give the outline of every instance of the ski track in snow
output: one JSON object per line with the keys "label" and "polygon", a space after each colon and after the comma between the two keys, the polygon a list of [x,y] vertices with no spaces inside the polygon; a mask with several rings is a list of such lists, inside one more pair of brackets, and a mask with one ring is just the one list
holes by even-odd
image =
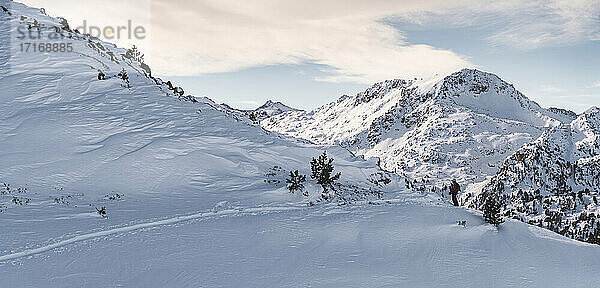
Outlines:
{"label": "ski track in snow", "polygon": [[[43,253],[75,243],[100,237],[147,228],[174,224],[190,220],[194,220],[213,217],[224,216],[238,216],[245,215],[277,213],[312,208],[307,206],[265,206],[258,207],[231,209],[217,211],[203,212],[169,218],[161,220],[137,224],[116,228],[95,232],[80,235],[51,244],[31,249],[24,250],[20,252],[13,253],[0,256],[0,263],[20,258]],[[375,200],[370,202],[378,204],[407,203],[407,199],[389,199],[385,200]],[[328,203],[322,207],[338,206],[334,203]],[[359,201],[354,204],[366,204],[368,201]]]}
{"label": "ski track in snow", "polygon": [[32,249],[28,249],[20,252],[0,256],[0,262],[4,262],[6,261],[42,253],[74,243],[100,237],[147,228],[172,224],[186,221],[219,216],[226,216],[259,213],[263,214],[270,213],[275,213],[303,209],[299,206],[282,206],[278,207],[257,207],[238,209],[232,209],[210,212],[203,212],[170,218],[157,221],[143,223],[122,227],[111,229],[80,235],[48,245]]}

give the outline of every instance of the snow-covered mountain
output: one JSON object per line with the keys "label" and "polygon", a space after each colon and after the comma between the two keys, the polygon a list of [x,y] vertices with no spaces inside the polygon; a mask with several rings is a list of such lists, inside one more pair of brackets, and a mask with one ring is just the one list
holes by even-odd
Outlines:
{"label": "snow-covered mountain", "polygon": [[343,96],[337,101],[308,112],[298,111],[280,114],[260,122],[266,129],[324,144],[338,144],[365,158],[378,158],[382,168],[409,177],[409,187],[439,192],[443,197],[448,179],[457,178],[467,188],[460,201],[473,208],[483,209],[484,200],[491,193],[504,195],[504,215],[553,230],[574,239],[598,243],[600,235],[599,222],[595,217],[600,211],[597,204],[600,178],[600,129],[598,108],[593,108],[579,116],[573,112],[558,108],[544,109],[495,75],[471,69],[465,69],[441,79],[425,80],[395,80],[378,83],[353,97]]}
{"label": "snow-covered mountain", "polygon": [[[398,184],[394,176],[379,169],[376,162],[356,158],[343,147],[315,145],[266,131],[252,122],[247,114],[204,98],[186,95],[183,89],[151,75],[151,71],[134,49],[123,49],[71,29],[65,19],[48,16],[41,10],[7,0],[0,0],[0,60],[0,281],[2,287],[294,287],[440,287],[524,286],[531,287],[593,287],[599,281],[598,246],[582,244],[531,225],[509,220],[499,230],[483,222],[478,212],[450,206],[431,194],[409,191]],[[497,122],[490,111],[475,111],[448,94],[449,109],[433,94],[418,92],[436,87],[437,83],[399,80],[391,93],[409,103],[410,99],[395,90],[404,89],[423,99],[406,110],[384,100],[386,83],[348,103],[369,109],[362,101],[389,106],[372,123],[381,133],[357,142],[365,152],[385,141],[384,136],[410,129],[422,128],[419,138],[436,131],[428,125],[459,125],[448,129],[456,140],[489,137],[479,145],[505,148],[497,154],[508,154],[514,146],[538,137],[544,126],[555,127],[571,122],[569,113],[548,112],[524,100],[514,100],[531,110]],[[309,175],[309,161],[326,150],[334,160],[335,172],[341,172],[338,189],[328,201],[322,201],[320,187],[309,176],[305,184],[308,196],[285,189],[285,178],[292,169]],[[15,33],[20,27],[41,35],[35,42],[48,43],[52,32],[61,36],[59,43],[71,44],[72,51],[43,52],[21,52]],[[288,108],[273,103],[264,107],[267,115],[304,114],[296,110],[277,114]],[[494,132],[485,135],[470,124],[485,118]],[[452,157],[468,144],[455,142]],[[394,119],[395,111],[404,111],[405,121]],[[458,175],[462,165],[446,170]],[[460,133],[461,125],[473,131]],[[526,132],[503,132],[503,128]],[[424,103],[438,103],[428,109]],[[392,119],[388,128],[385,115]]]}
{"label": "snow-covered mountain", "polygon": [[[375,163],[356,158],[343,148],[318,146],[287,138],[251,124],[247,117],[224,105],[219,105],[208,99],[186,95],[182,89],[151,75],[150,69],[134,49],[124,49],[71,29],[66,20],[49,16],[39,10],[15,2],[2,0],[0,6],[2,43],[11,49],[0,62],[0,164],[0,196],[0,255],[72,232],[72,227],[85,227],[92,230],[150,218],[173,216],[173,207],[178,214],[229,206],[254,206],[278,203],[305,205],[319,200],[321,189],[309,176],[305,184],[307,197],[301,193],[291,194],[285,187],[285,178],[292,169],[305,175],[310,174],[310,160],[326,150],[334,160],[335,172],[341,172],[339,196],[332,201],[348,202],[376,198],[395,184]],[[31,32],[40,38],[21,40],[39,43],[54,41],[72,48],[48,52],[21,51],[18,29]],[[96,211],[104,205],[110,218],[104,221]],[[24,219],[32,223],[25,226],[9,224]],[[375,181],[389,179],[388,186]],[[29,236],[21,237],[26,230]]]}
{"label": "snow-covered mountain", "polygon": [[530,100],[509,84],[492,74],[470,69],[465,69],[440,79],[422,80],[394,80],[381,82],[354,96],[343,96],[338,100],[308,112],[298,111],[280,114],[262,121],[261,124],[265,129],[323,144],[339,144],[356,154],[367,158],[378,157],[382,168],[404,174],[414,179],[430,179],[440,186],[449,178],[457,178],[463,183],[475,183],[485,180],[487,176],[494,175],[504,160],[523,145],[537,139],[547,127],[557,126],[574,120],[572,114],[555,109],[547,110]]}
{"label": "snow-covered mountain", "polygon": [[280,102],[276,102],[269,100],[261,106],[255,109],[251,110],[243,110],[254,123],[259,123],[263,120],[271,117],[285,112],[296,111],[300,111],[300,110],[288,106]]}
{"label": "snow-covered mountain", "polygon": [[[600,188],[600,109],[594,107],[580,115],[573,122],[553,127],[546,131],[536,141],[525,145],[505,161],[497,173],[484,187],[482,192],[469,201],[472,207],[481,208],[486,197],[501,195],[504,205],[504,215],[546,228],[575,239],[600,244],[600,207],[598,200]],[[466,194],[464,199],[469,199],[472,195]]]}

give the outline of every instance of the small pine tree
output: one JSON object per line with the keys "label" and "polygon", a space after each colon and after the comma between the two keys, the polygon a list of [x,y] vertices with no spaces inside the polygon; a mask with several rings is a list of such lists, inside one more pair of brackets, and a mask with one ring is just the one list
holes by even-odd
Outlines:
{"label": "small pine tree", "polygon": [[501,215],[502,202],[501,202],[497,194],[491,194],[486,197],[483,207],[483,216],[485,221],[497,227],[504,222],[504,220]]}
{"label": "small pine tree", "polygon": [[105,218],[106,218],[107,215],[106,208],[104,205],[103,207],[99,209],[97,207],[96,209],[98,214]]}
{"label": "small pine tree", "polygon": [[127,81],[129,78],[127,73],[125,69],[123,68],[118,75],[122,80]]}
{"label": "small pine tree", "polygon": [[304,188],[303,182],[307,181],[306,180],[306,175],[299,174],[299,173],[298,169],[294,171],[290,171],[289,178],[286,178],[287,187],[290,192],[293,193],[298,190],[303,190]]}
{"label": "small pine tree", "polygon": [[126,87],[128,88],[130,87],[130,83],[128,75],[125,69],[124,68],[119,72],[118,76],[126,83]]}
{"label": "small pine tree", "polygon": [[325,150],[317,159],[313,158],[310,163],[311,167],[311,178],[316,180],[318,185],[319,183],[323,189],[322,197],[327,200],[328,196],[328,191],[330,188],[334,190],[332,185],[340,178],[341,174],[339,172],[333,175],[332,174],[334,170],[333,161],[335,160],[332,158],[328,158]]}
{"label": "small pine tree", "polygon": [[127,50],[125,55],[126,57],[139,62],[142,63],[144,63],[144,54],[141,53],[135,45],[134,44],[132,48]]}

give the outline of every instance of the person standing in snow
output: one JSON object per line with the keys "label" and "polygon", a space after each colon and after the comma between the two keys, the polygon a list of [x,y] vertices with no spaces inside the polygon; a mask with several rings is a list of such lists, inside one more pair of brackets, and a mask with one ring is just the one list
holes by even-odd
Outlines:
{"label": "person standing in snow", "polygon": [[450,186],[450,194],[452,195],[452,199],[454,206],[459,206],[458,199],[457,201],[457,196],[460,190],[461,190],[460,186],[457,182],[456,179],[452,179]]}

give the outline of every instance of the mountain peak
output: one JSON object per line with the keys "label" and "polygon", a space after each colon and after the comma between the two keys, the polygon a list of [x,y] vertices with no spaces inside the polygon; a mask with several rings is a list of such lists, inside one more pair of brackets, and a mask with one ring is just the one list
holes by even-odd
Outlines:
{"label": "mountain peak", "polygon": [[[445,77],[439,82],[440,88],[446,87],[449,88],[463,88],[460,92],[464,92],[476,95],[492,91],[500,91],[510,89],[515,90],[513,86],[503,80],[495,74],[475,69],[468,69],[466,68],[453,73]],[[521,94],[521,96],[525,97]]]}
{"label": "mountain peak", "polygon": [[265,103],[256,109],[252,110],[254,111],[268,109],[278,109],[284,111],[297,110],[299,110],[286,105],[279,101],[267,100]]}
{"label": "mountain peak", "polygon": [[257,108],[253,110],[248,110],[244,111],[253,122],[259,123],[263,120],[273,116],[278,115],[285,112],[296,111],[300,111],[299,109],[293,108],[286,105],[278,101],[267,100],[264,104]]}
{"label": "mountain peak", "polygon": [[474,69],[463,69],[449,75],[425,79],[414,79],[410,80],[396,79],[379,82],[352,97],[344,96],[336,101],[304,113],[282,113],[261,122],[265,129],[312,141],[319,144],[340,144],[358,155],[379,158],[382,167],[390,171],[398,171],[419,177],[427,176],[445,178],[452,176],[463,177],[465,171],[474,165],[480,167],[477,171],[471,171],[467,178],[480,180],[493,174],[509,153],[534,140],[540,136],[545,127],[550,127],[573,121],[572,117],[544,109],[494,74]]}
{"label": "mountain peak", "polygon": [[[270,106],[274,104],[276,103],[271,100],[267,100],[261,107]],[[279,101],[278,103],[280,103]]]}

